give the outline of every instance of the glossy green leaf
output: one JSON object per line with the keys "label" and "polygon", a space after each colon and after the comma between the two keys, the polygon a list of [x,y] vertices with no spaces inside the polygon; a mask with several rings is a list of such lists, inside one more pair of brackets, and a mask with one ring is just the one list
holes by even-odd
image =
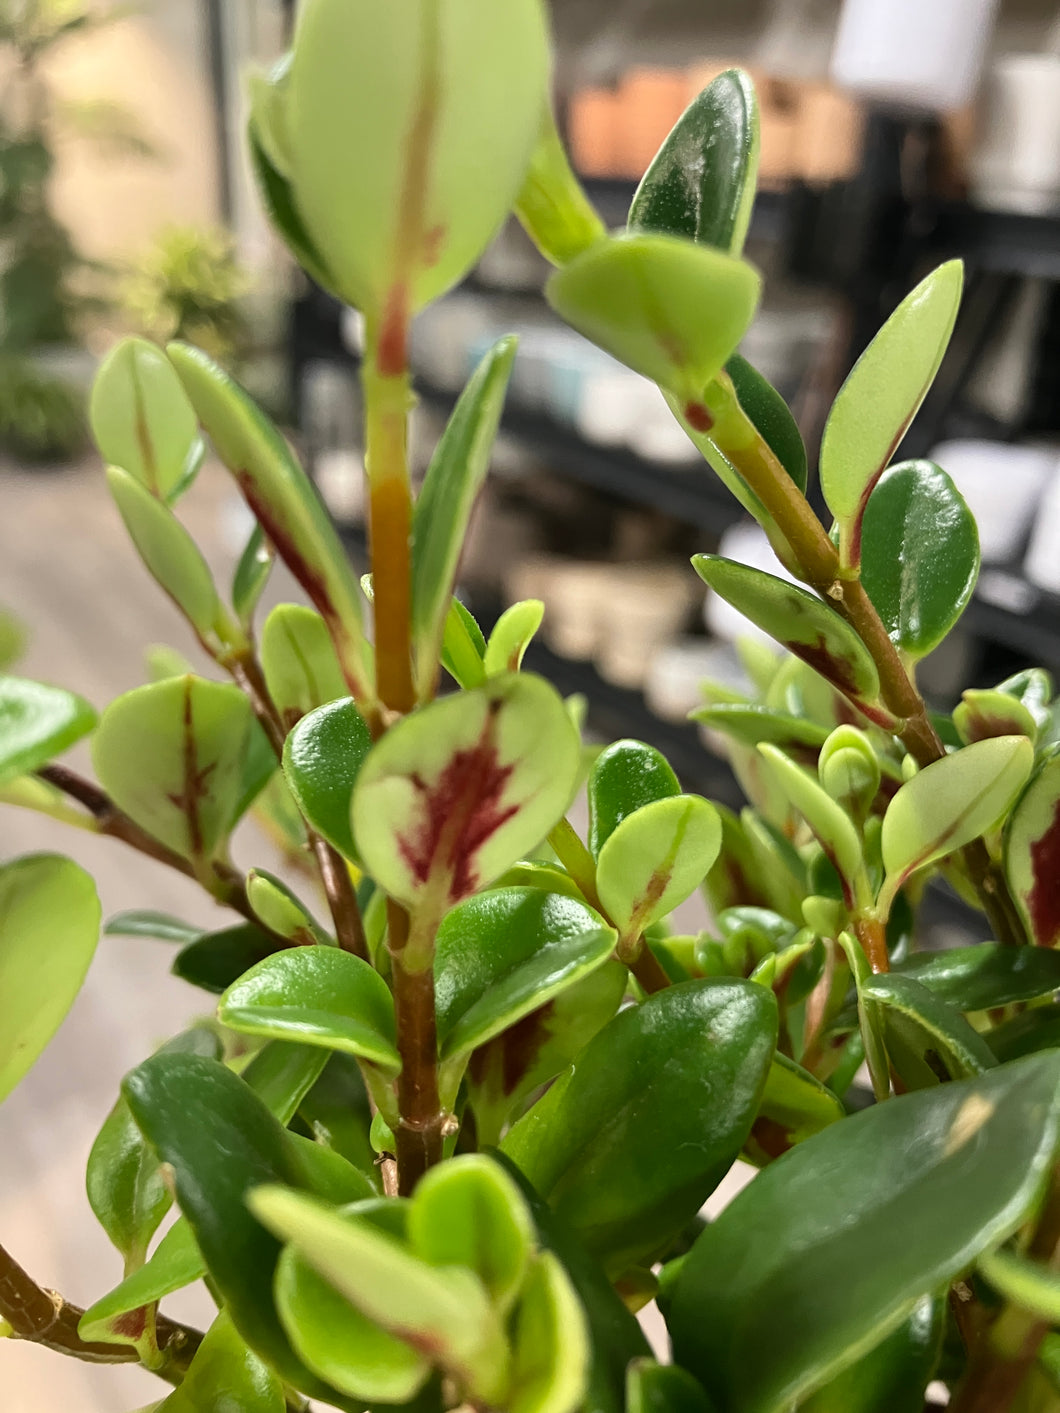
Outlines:
{"label": "glossy green leaf", "polygon": [[[553,1087],[509,1133],[501,1146],[577,1236],[616,1273],[656,1251],[697,1212],[742,1148],[760,1101],[774,1051],[777,1020],[773,994],[744,981],[713,980],[685,982],[649,997],[641,1006],[622,1011],[588,1044],[571,1072]],[[655,1161],[660,1151],[669,1154],[665,1165]],[[709,1087],[702,1082],[705,1072],[713,1076]]]}
{"label": "glossy green leaf", "polygon": [[617,936],[598,913],[579,900],[533,888],[508,888],[486,891],[464,901],[448,913],[437,933],[434,965],[438,1039],[443,1060],[457,1057],[483,1045],[609,960]]}
{"label": "glossy green leaf", "polygon": [[336,532],[316,492],[281,435],[238,384],[203,352],[182,344],[172,344],[166,352],[220,458],[233,476],[271,543],[327,623],[334,640],[347,684],[363,700],[372,700],[372,674],[362,628],[361,602],[358,583]]}
{"label": "glossy green leaf", "polygon": [[966,747],[926,767],[900,788],[891,801],[883,820],[882,855],[887,877],[884,892],[889,899],[917,869],[956,850],[993,827],[1013,803],[1027,779],[1033,763],[1033,748],[1027,738],[1010,736],[990,739]]}
{"label": "glossy green leaf", "polygon": [[779,1130],[785,1146],[791,1146],[804,1141],[845,1116],[843,1105],[834,1093],[807,1071],[779,1051],[772,1060],[752,1135],[752,1144],[762,1149],[767,1135],[762,1130],[763,1120],[774,1131]]}
{"label": "glossy green leaf", "polygon": [[203,929],[166,914],[150,910],[131,910],[117,914],[108,920],[103,929],[104,935],[154,939],[182,944],[194,941],[203,935]]}
{"label": "glossy green leaf", "polygon": [[580,900],[584,897],[574,880],[558,865],[533,859],[518,861],[496,881],[496,888],[527,887]]}
{"label": "glossy green leaf", "polygon": [[489,0],[478,0],[438,10],[420,0],[397,11],[350,5],[344,0],[311,0],[300,15],[282,122],[295,204],[343,299],[372,315],[382,317],[388,298],[403,297],[410,313],[444,293],[474,265],[514,204],[538,136],[548,83],[549,62],[544,7],[536,0],[513,0],[501,11]]}
{"label": "glossy green leaf", "polygon": [[890,1093],[890,1076],[889,1063],[884,1037],[884,1022],[878,1004],[866,993],[873,976],[866,954],[859,941],[848,931],[840,931],[837,940],[845,955],[856,987],[858,1024],[860,1035],[862,1056],[868,1068],[874,1093],[878,1103],[886,1100]]}
{"label": "glossy green leaf", "polygon": [[212,994],[219,995],[250,968],[275,952],[279,944],[259,927],[250,923],[240,923],[213,933],[202,934],[181,948],[171,967],[173,975]]}
{"label": "glossy green leaf", "polygon": [[882,774],[880,762],[872,743],[863,731],[851,725],[841,725],[829,734],[819,753],[818,777],[827,794],[852,818],[864,822],[875,800],[880,787]]}
{"label": "glossy green leaf", "polygon": [[526,1278],[514,1317],[511,1386],[507,1407],[514,1413],[574,1413],[583,1406],[588,1380],[591,1350],[586,1319],[571,1281],[558,1257],[547,1251],[536,1257]]}
{"label": "glossy green leaf", "polygon": [[234,573],[232,585],[232,603],[238,620],[245,629],[250,629],[257,605],[270,577],[274,562],[274,553],[260,525],[255,524]]}
{"label": "glossy green leaf", "polygon": [[1041,668],[1030,668],[1013,675],[997,685],[996,690],[1016,698],[1028,709],[1039,728],[1043,728],[1051,721],[1050,704],[1054,695],[1054,682],[1049,672]]}
{"label": "glossy green leaf", "polygon": [[858,880],[864,869],[862,843],[857,830],[847,813],[838,805],[809,772],[797,765],[773,745],[763,743],[759,750],[775,780],[793,805],[804,817],[842,880],[845,900],[850,907],[854,904]]}
{"label": "glossy green leaf", "polygon": [[998,1292],[1008,1301],[1052,1324],[1060,1322],[1060,1278],[1055,1271],[1025,1256],[1016,1250],[1004,1248],[991,1252],[985,1252],[978,1260],[978,1269]]}
{"label": "glossy green leaf", "polygon": [[1038,765],[1015,805],[1007,822],[1004,838],[1004,865],[1009,887],[1026,925],[1029,938],[1039,947],[1056,947],[1060,937],[1060,849],[1060,750],[1054,749]]}
{"label": "glossy green leaf", "polygon": [[442,665],[460,686],[469,689],[482,685],[485,680],[484,660],[486,643],[480,627],[468,609],[458,599],[452,598],[446,615],[441,659]]}
{"label": "glossy green leaf", "polygon": [[298,1107],[299,1118],[316,1140],[338,1152],[378,1184],[379,1174],[369,1136],[372,1115],[365,1084],[356,1060],[337,1051],[328,1056],[325,1067]]}
{"label": "glossy green leaf", "polygon": [[469,1102],[474,1112],[480,1145],[497,1144],[506,1123],[538,1088],[558,1075],[577,1058],[591,1039],[613,1018],[627,989],[628,971],[620,962],[607,961],[584,976],[473,1052],[465,1076]]}
{"label": "glossy green leaf", "polygon": [[801,492],[805,493],[808,479],[808,465],[806,448],[797,424],[786,402],[771,384],[742,355],[734,354],[725,367],[740,406]]}
{"label": "glossy green leaf", "polygon": [[714,555],[695,555],[692,562],[697,573],[712,590],[849,697],[871,700],[878,696],[879,682],[876,666],[858,635],[837,613],[812,594],[775,576]]}
{"label": "glossy green leaf", "polygon": [[541,600],[528,600],[511,605],[501,616],[491,633],[484,661],[486,676],[493,676],[506,672],[519,671],[527,648],[540,627],[544,616],[545,606]]}
{"label": "glossy green leaf", "polygon": [[689,717],[710,729],[722,732],[744,745],[756,746],[763,742],[772,743],[792,752],[804,747],[811,752],[822,745],[828,735],[827,729],[805,718],[773,710],[766,706],[754,703],[725,703],[694,709]]}
{"label": "glossy green leaf", "polygon": [[222,847],[237,817],[243,793],[243,771],[253,719],[247,697],[236,687],[187,675],[138,688],[115,700],[104,712],[93,741],[93,759],[98,778],[117,805],[151,835],[189,860],[205,863]]}
{"label": "glossy green leaf", "polygon": [[749,225],[755,193],[759,148],[759,119],[755,90],[749,76],[742,70],[730,69],[711,82],[690,104],[661,147],[637,189],[629,212],[628,227],[631,231],[653,231],[681,237],[737,255],[741,254]]}
{"label": "glossy green leaf", "polygon": [[936,376],[955,324],[963,283],[963,266],[956,259],[939,266],[904,299],[860,357],[835,400],[824,431],[820,461],[820,477],[824,497],[840,528],[840,553],[845,565],[861,563],[863,518],[873,489],[891,460]]}
{"label": "glossy green leaf", "polygon": [[587,785],[589,815],[588,846],[594,858],[598,858],[603,845],[622,821],[644,805],[680,794],[680,785],[670,765],[654,747],[636,740],[619,740],[606,747],[597,757],[589,774]]}
{"label": "glossy green leaf", "polygon": [[0,866],[0,1101],[8,1095],[36,1063],[66,1016],[78,994],[93,958],[99,935],[101,909],[92,878],[70,859],[39,853]]}
{"label": "glossy green leaf", "polygon": [[224,1025],[240,1033],[317,1045],[355,1055],[396,1073],[401,1064],[396,1047],[393,1002],[385,981],[363,960],[336,948],[309,946],[279,952],[255,966],[225,992],[217,1012]]}
{"label": "glossy green leaf", "polygon": [[986,1032],[985,1038],[998,1062],[1002,1064],[1047,1049],[1060,1048],[1060,1007],[1052,1005],[1030,1009],[1006,1021]]}
{"label": "glossy green leaf", "polygon": [[532,240],[544,256],[555,265],[562,266],[598,241],[607,237],[607,230],[572,171],[565,147],[558,132],[551,105],[546,103],[542,125],[521,190],[515,202],[515,214]]}
{"label": "glossy green leaf", "polygon": [[551,277],[545,290],[549,303],[566,322],[627,366],[648,377],[699,410],[706,387],[732,355],[753,319],[760,293],[760,278],[754,268],[737,257],[669,235],[626,235],[598,243]]}
{"label": "glossy green leaf", "polygon": [[993,1070],[983,1076],[892,1099],[826,1129],[762,1172],[698,1238],[675,1283],[669,1317],[675,1360],[691,1371],[730,1413],[782,1413],[877,1345],[911,1315],[923,1298],[943,1288],[975,1259],[1014,1232],[1035,1208],[1056,1155],[1060,1101],[1060,1056],[1041,1056]]}
{"label": "glossy green leaf", "polygon": [[970,601],[978,576],[980,560],[979,537],[975,519],[951,478],[931,461],[917,460],[894,466],[878,480],[864,508],[861,550],[861,579],[895,646],[916,660],[926,655],[948,635]]}
{"label": "glossy green leaf", "polygon": [[211,573],[201,552],[189,533],[164,502],[158,499],[140,480],[119,467],[112,466],[107,469],[107,481],[126,528],[148,571],[192,626],[199,637],[212,644],[220,642],[218,629],[222,621],[222,610]]}
{"label": "glossy green leaf", "polygon": [[1009,947],[998,943],[988,942],[927,953],[915,953],[895,965],[895,970],[920,982],[941,999],[963,1012],[978,1011],[1031,1001],[1060,991],[1060,953],[1037,947]]}
{"label": "glossy green leaf", "polygon": [[[171,1196],[165,1186],[156,1157],[148,1148],[124,1098],[119,1098],[92,1145],[86,1169],[86,1191],[91,1208],[113,1244],[124,1257],[127,1269],[136,1269],[144,1261],[149,1243],[171,1204]],[[162,1047],[163,1052],[200,1054],[215,1059],[221,1058],[222,1045],[217,1033],[201,1025],[180,1035]]]}
{"label": "glossy green leaf", "polygon": [[278,1312],[294,1348],[307,1366],[337,1389],[356,1397],[398,1404],[412,1399],[429,1379],[432,1367],[424,1355],[365,1316],[331,1285],[293,1245],[282,1252],[276,1272],[275,1289]]}
{"label": "glossy green leaf", "polygon": [[288,730],[311,711],[348,695],[345,683],[326,624],[318,613],[301,605],[283,604],[273,609],[262,628],[260,651],[261,662],[270,696]]}
{"label": "glossy green leaf", "polygon": [[179,1218],[162,1238],[149,1260],[106,1295],[89,1307],[79,1322],[78,1331],[81,1338],[90,1342],[119,1343],[135,1342],[142,1337],[145,1325],[142,1310],[201,1279],[206,1272],[206,1266],[191,1228],[185,1219]]}
{"label": "glossy green leaf", "polygon": [[413,628],[416,682],[421,699],[429,696],[435,682],[453,591],[453,586],[472,511],[487,474],[516,352],[517,341],[509,336],[499,341],[482,359],[460,397],[434,453],[416,505],[413,523]]}
{"label": "glossy green leaf", "polygon": [[691,895],[716,861],[721,845],[721,824],[713,805],[696,795],[680,795],[647,803],[621,821],[600,849],[597,873],[599,899],[624,938],[635,938]]}
{"label": "glossy green leaf", "polygon": [[529,1265],[535,1236],[530,1215],[520,1191],[506,1171],[489,1158],[479,1154],[464,1154],[431,1169],[417,1186],[408,1219],[408,1239],[413,1252],[432,1266],[469,1268],[481,1279],[498,1311],[508,1313],[522,1287]]}
{"label": "glossy green leaf", "polygon": [[351,697],[317,708],[301,720],[290,733],[285,744],[283,764],[285,778],[300,809],[312,827],[334,846],[347,859],[356,860],[358,856],[353,837],[350,815],[353,790],[360,770],[372,746],[372,733]]}
{"label": "glossy green leaf", "polygon": [[926,1387],[931,1380],[939,1360],[945,1323],[943,1300],[927,1295],[918,1303],[905,1321],[878,1345],[798,1406],[798,1413],[924,1413]]}
{"label": "glossy green leaf", "polygon": [[629,1413],[714,1413],[714,1407],[702,1386],[685,1370],[673,1365],[661,1365],[650,1359],[640,1359],[632,1362],[628,1369],[627,1402]]}
{"label": "glossy green leaf", "polygon": [[969,689],[962,692],[962,700],[954,709],[952,719],[961,741],[965,745],[998,736],[1024,735],[1033,742],[1037,739],[1038,725],[1032,712],[1016,697],[999,690]]}
{"label": "glossy green leaf", "polygon": [[333,940],[323,931],[300,898],[278,878],[260,869],[253,869],[248,873],[246,882],[247,899],[256,916],[266,929],[296,946],[308,946],[316,943],[333,944]]}
{"label": "glossy green leaf", "polygon": [[38,769],[66,750],[94,729],[97,719],[95,711],[83,698],[67,691],[11,676],[0,676],[0,783]]}
{"label": "glossy green leaf", "polygon": [[256,1189],[248,1199],[255,1216],[302,1255],[323,1277],[365,1316],[420,1350],[429,1348],[433,1360],[456,1378],[468,1396],[494,1402],[503,1396],[508,1352],[503,1328],[481,1281],[469,1269],[435,1268],[414,1256],[407,1248],[353,1211],[341,1212],[313,1198],[280,1187],[270,1186]]}
{"label": "glossy green leaf", "polygon": [[207,1332],[180,1385],[161,1403],[158,1413],[284,1413],[286,1402],[282,1383],[275,1373],[247,1347],[227,1314],[222,1311]]}
{"label": "glossy green leaf", "polygon": [[410,907],[421,903],[443,911],[485,886],[541,841],[566,809],[574,790],[580,763],[580,742],[559,695],[542,679],[525,673],[495,678],[482,688],[438,700],[400,721],[374,746],[358,777],[352,808],[354,836],[369,873],[390,895]]}
{"label": "glossy green leaf", "polygon": [[908,1091],[982,1074],[996,1063],[989,1046],[957,1010],[914,979],[900,975],[883,975],[872,978],[863,988],[864,997],[878,1006],[883,1028],[884,1041],[892,1066]]}
{"label": "glossy green leaf", "polygon": [[184,479],[188,457],[192,453],[198,432],[195,412],[161,349],[141,338],[126,338],[115,347],[101,365],[91,393],[90,418],[94,437],[104,461],[123,469],[155,495],[169,501]]}
{"label": "glossy green leaf", "polygon": [[171,1166],[177,1199],[239,1334],[281,1377],[309,1395],[344,1408],[354,1408],[309,1373],[294,1354],[276,1314],[270,1291],[280,1246],[251,1213],[246,1201],[253,1189],[265,1182],[278,1182],[301,1188],[309,1187],[305,1166],[291,1138],[251,1089],[224,1066],[199,1057],[170,1055],[150,1058],[125,1078],[122,1089],[138,1124],[161,1161]]}

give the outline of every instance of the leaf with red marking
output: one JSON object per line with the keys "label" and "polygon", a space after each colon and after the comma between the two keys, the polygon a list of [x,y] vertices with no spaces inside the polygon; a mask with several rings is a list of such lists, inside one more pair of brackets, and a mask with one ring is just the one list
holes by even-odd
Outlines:
{"label": "leaf with red marking", "polygon": [[856,632],[835,611],[811,593],[773,575],[716,555],[695,555],[692,562],[697,573],[712,590],[849,697],[860,700],[874,700],[879,690],[878,674],[872,658]]}
{"label": "leaf with red marking", "polygon": [[540,842],[564,812],[575,789],[580,763],[580,742],[560,697],[544,679],[524,673],[494,677],[483,687],[440,700],[410,715],[390,730],[371,751],[360,772],[354,792],[352,814],[355,839],[368,872],[392,896],[409,907],[424,905],[442,912],[487,885]]}
{"label": "leaf with red marking", "polygon": [[1037,739],[1038,726],[1030,709],[1017,697],[996,689],[968,689],[962,695],[962,700],[953,711],[953,723],[962,741],[966,744],[999,736],[1023,735],[1033,742]]}
{"label": "leaf with red marking", "polygon": [[1004,851],[1005,869],[1011,891],[1025,921],[1031,939],[1037,946],[1054,947],[1060,942],[1060,748],[1056,748],[1041,762],[1013,809],[1006,827]]}
{"label": "leaf with red marking", "polygon": [[156,839],[190,860],[209,861],[224,843],[237,818],[244,795],[244,771],[254,718],[246,698],[236,687],[189,676],[168,679],[129,692],[112,703],[103,714],[93,742],[93,759],[98,777],[118,807]]}

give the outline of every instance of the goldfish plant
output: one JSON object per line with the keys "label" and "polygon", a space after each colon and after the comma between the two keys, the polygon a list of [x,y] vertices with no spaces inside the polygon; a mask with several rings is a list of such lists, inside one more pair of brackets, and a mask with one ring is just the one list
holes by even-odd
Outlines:
{"label": "goldfish plant", "polygon": [[[823,436],[818,476],[830,523],[807,500],[807,455],[790,411],[737,349],[755,315],[762,280],[742,253],[756,186],[759,116],[748,76],[728,71],[694,100],[642,179],[624,230],[608,232],[570,169],[551,111],[544,0],[303,0],[291,54],[251,82],[250,151],[274,225],[309,275],[363,315],[370,576],[360,581],[290,444],[213,359],[187,344],[119,343],[98,372],[90,414],[109,489],[137,554],[217,668],[209,678],[159,658],[151,681],[97,710],[71,689],[0,677],[0,801],[112,839],[195,880],[223,910],[209,931],[160,913],[121,913],[103,931],[172,943],[174,973],[204,993],[204,1016],[128,1073],[87,1159],[87,1197],[116,1254],[93,1289],[58,1295],[0,1248],[0,1332],[82,1361],[140,1364],[161,1380],[155,1409],[170,1413],[477,1409],[532,1413],[919,1413],[944,1388],[956,1413],[1060,1410],[1060,712],[1048,674],[1036,667],[935,714],[917,690],[916,666],[959,621],[980,567],[976,522],[942,467],[894,458],[943,358],[962,294],[959,263],[936,268],[896,308],[839,390]],[[469,378],[414,499],[407,453],[413,319],[464,277],[512,210],[554,267],[546,297],[566,323],[657,385],[707,465],[767,533],[785,576],[703,553],[693,571],[776,643],[745,649],[753,696],[707,684],[698,720],[725,748],[749,801],[740,815],[689,792],[650,741],[585,748],[574,706],[522,663],[543,607],[521,602],[483,626],[454,595],[469,518],[486,475],[517,347],[501,338]],[[23,1079],[59,1027],[91,965],[102,923],[94,882],[70,859],[48,853],[0,867],[0,1098]],[[220,586],[180,518],[180,499],[203,465],[232,477],[257,522],[230,585]],[[924,951],[919,907],[938,880],[982,912],[991,941]],[[234,862],[232,832],[250,809],[269,821],[305,884]],[[205,1331],[173,1319],[168,1298],[203,1281],[217,1309]],[[257,612],[275,558],[286,564],[309,601]],[[707,929],[685,936],[673,911],[699,891],[710,905]],[[750,1179],[729,1203],[703,1208],[739,1160]],[[77,740],[90,744],[92,778],[59,760]],[[667,1333],[650,1345],[637,1314],[651,1306]],[[584,789],[589,827],[575,828],[570,806]]]}

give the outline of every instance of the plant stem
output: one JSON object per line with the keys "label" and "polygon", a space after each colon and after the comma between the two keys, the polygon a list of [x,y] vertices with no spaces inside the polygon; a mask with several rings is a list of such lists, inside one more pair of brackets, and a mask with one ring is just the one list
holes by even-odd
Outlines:
{"label": "plant stem", "polygon": [[391,958],[398,1048],[403,1065],[397,1081],[400,1120],[395,1134],[400,1194],[408,1196],[426,1171],[441,1160],[447,1120],[441,1105],[438,1083],[437,1048],[433,970],[431,962],[412,971],[406,968],[410,923],[408,912],[393,900],[388,900],[388,947]]}
{"label": "plant stem", "polygon": [[[921,768],[943,758],[946,752],[931,722],[924,701],[906,669],[860,579],[843,575],[838,552],[809,504],[768,445],[732,396],[731,406],[727,398],[712,433],[718,446],[768,511],[792,549],[807,582],[855,629],[874,661],[879,675],[881,701],[899,719],[895,733]],[[991,859],[985,844],[980,838],[963,849],[963,861],[998,941],[1021,946],[1027,939],[1003,876]]]}
{"label": "plant stem", "polygon": [[402,715],[415,705],[411,650],[411,552],[412,506],[407,456],[407,421],[411,390],[402,330],[399,353],[380,351],[380,332],[370,325],[367,335],[363,377],[366,411],[367,468],[370,502],[370,540],[375,612],[375,640],[378,692],[385,706]]}
{"label": "plant stem", "polygon": [[639,955],[629,964],[629,970],[646,993],[653,994],[666,989],[672,984],[669,977],[647,943],[643,943]]}
{"label": "plant stem", "polygon": [[877,918],[859,913],[853,920],[855,934],[866,955],[873,972],[877,974],[889,972],[889,956],[887,948],[885,925]]}

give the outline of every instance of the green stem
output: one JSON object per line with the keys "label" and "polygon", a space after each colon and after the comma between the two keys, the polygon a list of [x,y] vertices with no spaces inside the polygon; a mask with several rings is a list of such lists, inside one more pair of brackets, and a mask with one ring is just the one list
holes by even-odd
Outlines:
{"label": "green stem", "polygon": [[596,885],[596,866],[591,854],[576,832],[568,819],[564,817],[549,834],[548,841],[560,862],[578,887],[589,905],[599,911],[603,911]]}

